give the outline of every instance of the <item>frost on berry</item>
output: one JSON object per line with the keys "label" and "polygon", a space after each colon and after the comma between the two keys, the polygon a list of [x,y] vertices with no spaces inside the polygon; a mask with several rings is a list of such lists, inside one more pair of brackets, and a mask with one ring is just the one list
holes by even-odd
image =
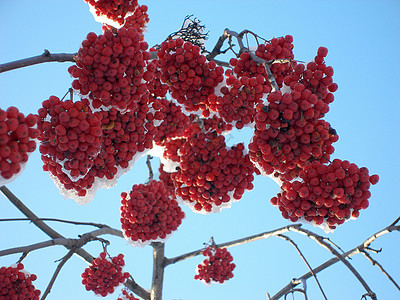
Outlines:
{"label": "frost on berry", "polygon": [[174,231],[179,227],[185,215],[174,198],[167,189],[162,181],[153,180],[146,184],[142,184],[134,185],[129,193],[121,193],[121,221],[122,231],[126,240],[134,246],[143,246],[155,241],[164,241],[169,238]]}
{"label": "frost on berry", "polygon": [[16,179],[22,172],[28,160],[29,155],[36,149],[36,140],[39,134],[36,124],[38,119],[38,115],[30,114],[26,116],[20,112],[18,108],[12,106],[4,110],[0,108],[0,186],[6,184],[10,183]]}
{"label": "frost on berry", "polygon": [[96,294],[104,297],[114,292],[115,288],[124,283],[129,276],[129,273],[121,271],[125,263],[123,254],[119,254],[118,256],[114,257],[107,257],[107,252],[102,252],[97,258],[93,260],[92,264],[88,267],[85,270],[81,275],[82,279],[82,283],[85,287],[87,291],[92,291]]}
{"label": "frost on berry", "polygon": [[344,160],[335,159],[329,164],[325,164],[315,161],[305,166],[299,173],[299,177],[292,180],[283,180],[280,193],[271,199],[271,203],[279,208],[284,218],[291,220],[292,222],[303,221],[311,223],[322,228],[327,231],[333,230],[339,225],[352,218],[357,218],[360,210],[366,209],[369,204],[369,199],[371,195],[370,189],[371,179],[374,183],[375,175],[370,176],[368,169],[364,167],[360,168],[355,164]]}
{"label": "frost on berry", "polygon": [[20,263],[16,264],[9,267],[4,267],[4,266],[0,268],[0,299],[19,299],[34,300],[38,300],[41,293],[41,291],[35,288],[35,286],[31,283],[36,280],[37,276],[28,272],[24,270],[24,265]]}
{"label": "frost on berry", "polygon": [[201,280],[206,286],[212,283],[219,283],[221,284],[233,277],[232,271],[235,269],[236,265],[232,263],[233,259],[232,255],[228,252],[226,248],[220,248],[208,247],[201,253],[206,257],[202,263],[197,266],[196,270],[196,274],[193,279]]}

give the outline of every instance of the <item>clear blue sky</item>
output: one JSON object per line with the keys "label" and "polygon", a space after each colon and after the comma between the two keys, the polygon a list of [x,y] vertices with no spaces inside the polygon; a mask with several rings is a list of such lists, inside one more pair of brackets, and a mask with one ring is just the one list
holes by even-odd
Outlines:
{"label": "clear blue sky", "polygon": [[[163,41],[166,36],[180,27],[185,16],[193,14],[200,19],[210,32],[207,48],[211,49],[225,28],[237,31],[248,29],[267,39],[288,34],[294,37],[294,53],[296,59],[307,61],[314,57],[319,46],[325,46],[330,50],[325,61],[335,69],[334,81],[340,85],[326,118],[338,132],[340,138],[336,144],[334,158],[346,159],[359,165],[368,167],[372,174],[380,174],[380,183],[371,188],[370,207],[361,213],[357,220],[347,222],[328,236],[345,250],[352,248],[378,230],[391,223],[400,213],[398,174],[400,168],[399,157],[400,63],[398,57],[400,50],[400,2],[396,0],[332,1],[204,1],[140,1],[149,6],[150,23],[145,37],[150,46]],[[223,285],[206,286],[193,279],[196,265],[202,261],[200,256],[166,268],[164,286],[164,300],[230,299],[265,299],[265,291],[273,294],[295,277],[301,276],[308,270],[291,245],[276,237],[229,249],[237,266],[232,279]],[[0,5],[0,63],[41,54],[45,48],[52,52],[75,53],[88,32],[101,33],[101,27],[89,12],[88,5],[81,0],[35,1],[26,0],[14,1],[1,0]],[[241,201],[221,213],[204,216],[195,214],[184,207],[187,216],[180,228],[166,243],[166,256],[171,257],[200,248],[212,236],[219,243],[284,226],[290,224],[281,217],[279,211],[269,204],[269,199],[279,191],[279,187],[269,178],[257,177],[254,182],[254,190],[245,194]],[[129,190],[133,184],[145,182],[148,176],[143,159],[110,190],[99,190],[93,202],[83,207],[61,196],[47,173],[43,172],[39,151],[32,154],[23,174],[8,187],[39,216],[104,223],[119,229],[119,193]],[[0,74],[0,107],[17,106],[25,114],[35,112],[50,95],[64,96],[72,81],[67,71],[69,63],[48,63]],[[113,255],[125,253],[127,269],[142,286],[150,289],[152,265],[152,248],[133,248],[121,239],[110,237],[111,245],[108,251]],[[74,256],[63,268],[48,299],[99,299],[93,293],[84,291],[80,276],[87,264]],[[329,299],[360,299],[364,292],[361,286],[344,266],[338,264],[318,275]],[[56,261],[68,253],[60,246],[32,252],[24,261],[27,270],[39,275],[35,286],[44,291],[57,265]],[[0,250],[50,239],[33,225],[27,222],[0,222]],[[395,299],[400,293],[384,276],[363,257],[357,256],[351,260],[380,299]],[[400,278],[399,234],[395,233],[377,241],[373,246],[384,250],[375,256],[399,282]],[[329,253],[307,238],[291,234],[314,267],[331,257]],[[51,223],[54,228],[67,237],[76,237],[94,228]],[[22,218],[21,213],[0,195],[0,218]],[[229,136],[229,142],[249,141],[250,130],[242,134],[234,133]],[[309,280],[310,299],[322,299],[313,280]],[[0,258],[0,266],[7,266],[18,260],[19,254]],[[84,248],[95,255],[101,251],[101,244],[93,241]],[[320,234],[324,234],[323,230],[304,225]],[[117,299],[116,293],[104,299]],[[154,169],[159,167],[154,160]]]}

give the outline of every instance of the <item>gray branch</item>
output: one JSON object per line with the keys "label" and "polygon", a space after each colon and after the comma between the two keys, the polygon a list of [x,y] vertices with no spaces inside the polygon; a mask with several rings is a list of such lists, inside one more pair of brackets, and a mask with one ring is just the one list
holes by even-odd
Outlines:
{"label": "gray branch", "polygon": [[75,62],[74,57],[78,53],[61,53],[51,54],[48,50],[44,50],[44,53],[40,55],[32,57],[14,61],[2,64],[0,64],[0,73],[12,70],[29,66],[42,63],[49,62]]}
{"label": "gray branch", "polygon": [[150,300],[161,300],[162,298],[163,280],[164,276],[165,262],[165,244],[162,242],[154,242],[150,244],[153,248],[153,270],[152,287],[150,295]]}

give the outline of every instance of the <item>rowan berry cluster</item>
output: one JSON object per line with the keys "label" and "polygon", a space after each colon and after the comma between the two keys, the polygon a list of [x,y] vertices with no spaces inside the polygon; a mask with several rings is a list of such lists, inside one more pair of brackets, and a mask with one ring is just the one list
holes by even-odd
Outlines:
{"label": "rowan berry cluster", "polygon": [[62,101],[57,96],[50,96],[48,100],[43,101],[42,106],[38,111],[39,116],[38,127],[40,133],[38,138],[41,142],[39,149],[41,153],[45,171],[51,172],[54,176],[58,176],[61,170],[70,177],[70,179],[75,181],[85,176],[93,165],[93,161],[98,155],[100,151],[102,135],[101,122],[101,115],[92,113],[89,107],[82,102]]}
{"label": "rowan berry cluster", "polygon": [[130,274],[126,272],[122,272],[122,268],[125,264],[124,259],[124,255],[120,253],[117,257],[108,258],[106,252],[102,252],[96,259],[94,259],[91,265],[85,269],[84,273],[81,274],[82,279],[82,283],[85,287],[87,291],[92,291],[96,294],[104,297],[114,292],[115,288],[126,281],[126,279],[130,277]]}
{"label": "rowan berry cluster", "polygon": [[236,265],[232,263],[233,259],[232,255],[228,252],[226,248],[220,248],[208,247],[201,253],[207,257],[202,263],[197,266],[196,274],[194,277],[194,279],[200,280],[207,284],[214,282],[221,283],[221,284],[233,277],[232,271],[235,269]]}
{"label": "rowan berry cluster", "polygon": [[24,265],[21,263],[17,263],[19,264],[13,266],[0,268],[0,299],[3,300],[13,299],[30,300],[39,300],[39,298],[41,291],[35,288],[35,286],[31,283],[36,280],[37,276],[34,274],[30,274],[24,270]]}
{"label": "rowan berry cluster", "polygon": [[174,198],[170,194],[162,181],[153,180],[146,184],[142,184],[134,185],[129,193],[125,192],[121,193],[121,219],[122,230],[125,237],[129,242],[136,246],[142,246],[158,240],[164,240],[174,231],[179,227],[185,215]]}
{"label": "rowan berry cluster", "polygon": [[126,289],[122,289],[122,291],[121,289],[122,295],[117,298],[117,300],[140,300],[137,298],[131,293]]}
{"label": "rowan berry cluster", "polygon": [[379,179],[378,175],[369,176],[369,170],[365,167],[360,168],[355,164],[345,160],[334,159],[331,164],[326,165],[316,161],[303,167],[299,174],[299,179],[290,181],[284,180],[281,188],[281,192],[275,197],[271,198],[271,203],[279,208],[284,218],[289,219],[295,223],[300,218],[317,225],[326,224],[332,229],[341,224],[352,217],[357,218],[359,214],[359,210],[367,208],[369,204],[370,192],[370,184],[376,184]]}
{"label": "rowan berry cluster", "polygon": [[179,167],[177,171],[171,174],[171,178],[176,189],[176,195],[180,197],[186,205],[189,205],[195,211],[206,213],[230,206],[232,200],[239,200],[242,196],[245,190],[251,190],[253,187],[252,182],[254,178],[253,173],[255,169],[248,156],[244,154],[244,144],[239,144],[229,149],[226,146],[224,137],[215,131],[211,131],[206,133],[197,133],[188,137],[179,150]]}
{"label": "rowan berry cluster", "polygon": [[88,34],[77,54],[75,58],[77,65],[70,66],[68,70],[72,77],[77,78],[72,83],[72,87],[80,92],[81,95],[88,98],[94,109],[116,107],[122,111],[136,109],[138,102],[147,100],[149,96],[147,82],[152,80],[153,73],[146,69],[147,62],[150,58],[150,53],[146,51],[148,47],[147,43],[140,41],[141,37],[137,30],[133,27],[121,27],[115,34],[110,30],[106,30],[103,34],[98,36],[92,32]]}
{"label": "rowan berry cluster", "polygon": [[219,66],[213,61],[207,62],[206,57],[200,54],[200,47],[189,42],[185,42],[180,38],[175,40],[171,39],[163,42],[157,54],[162,75],[161,81],[168,84],[171,95],[177,102],[183,105],[187,111],[192,112],[201,109],[202,113],[205,117],[209,117],[208,103],[207,99],[209,95],[213,94],[217,85],[223,81],[223,68]]}
{"label": "rowan berry cluster", "polygon": [[123,25],[125,21],[125,17],[130,13],[134,12],[138,4],[137,0],[83,0],[86,2],[92,7],[93,7],[97,16],[103,16],[110,20],[111,20],[121,25]]}
{"label": "rowan berry cluster", "polygon": [[20,173],[22,164],[23,166],[28,160],[28,155],[36,149],[36,143],[35,139],[39,136],[39,130],[35,128],[38,119],[38,115],[30,114],[26,116],[18,110],[18,108],[12,106],[4,110],[0,108],[0,185],[10,181],[15,176]]}

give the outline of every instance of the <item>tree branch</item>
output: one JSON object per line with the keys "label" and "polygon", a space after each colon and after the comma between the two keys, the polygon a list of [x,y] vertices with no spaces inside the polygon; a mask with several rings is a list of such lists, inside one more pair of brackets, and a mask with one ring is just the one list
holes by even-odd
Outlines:
{"label": "tree branch", "polygon": [[83,234],[79,239],[59,238],[46,241],[25,246],[18,247],[2,250],[0,250],[0,256],[3,256],[22,252],[24,253],[28,253],[32,251],[48,247],[57,245],[61,245],[69,249],[77,248],[77,249],[82,247],[89,242],[97,239],[97,236],[108,234],[117,236],[123,238],[122,232],[118,230],[108,227],[104,227],[104,228],[87,233]]}
{"label": "tree branch", "polygon": [[[45,223],[38,217],[26,206],[5,186],[1,186],[0,190],[7,199],[12,203],[27,217],[40,229],[50,237],[53,239],[61,238],[64,239],[66,238],[60,234]],[[150,293],[148,292],[134,281],[132,279],[126,281],[124,285],[133,292],[140,297],[146,300],[150,300]],[[80,257],[90,265],[94,259],[93,256],[83,249],[79,248],[81,249],[76,249],[74,254],[78,255]],[[65,247],[69,250],[74,249],[72,248]]]}
{"label": "tree branch", "polygon": [[[359,249],[363,249],[371,244],[377,238],[393,231],[400,231],[400,226],[390,225],[373,235],[360,245],[342,254],[342,257],[345,258],[350,257],[356,254],[359,254],[361,250]],[[294,279],[279,291],[275,295],[271,297],[268,296],[270,300],[277,300],[284,296],[289,291],[306,280],[313,276],[311,272],[309,272],[296,279]],[[320,272],[334,264],[342,260],[336,256],[325,262],[312,270],[316,274]],[[394,224],[396,223],[391,223]]]}
{"label": "tree branch", "polygon": [[[53,218],[40,218],[40,220],[45,221],[52,221],[71,224],[77,225],[81,225],[94,226],[99,228],[110,227],[107,225],[98,223],[88,222],[82,222],[66,220],[59,219]],[[32,221],[31,219],[27,218],[9,218],[7,219],[0,219],[0,222],[11,221]]]}
{"label": "tree branch", "polygon": [[[295,224],[280,228],[274,230],[265,232],[250,236],[239,239],[224,243],[215,245],[216,248],[227,248],[240,245],[262,239],[266,239],[272,236],[276,236],[283,233],[287,232],[294,228],[300,228],[302,224]],[[201,254],[203,249],[199,249],[173,258],[165,258],[165,266],[179,262],[196,256]]]}
{"label": "tree branch", "polygon": [[[282,238],[287,241],[294,246],[297,251],[307,266],[314,278],[324,298],[325,299],[327,300],[327,298],[317,277],[307,260],[301,251],[296,243],[290,238],[284,235],[279,234],[278,237]],[[305,297],[307,298],[306,293],[304,290]]]}
{"label": "tree branch", "polygon": [[376,265],[382,272],[383,274],[387,276],[390,281],[394,284],[399,291],[400,291],[400,287],[397,283],[383,267],[379,262],[374,259],[368,254],[366,250],[362,249],[361,252],[372,264],[372,265]]}
{"label": "tree branch", "polygon": [[154,242],[150,244],[153,248],[153,272],[152,287],[150,297],[151,300],[162,300],[162,293],[163,281],[165,265],[165,244],[162,242]]}
{"label": "tree branch", "polygon": [[62,260],[57,267],[46,289],[42,297],[41,296],[41,300],[44,300],[50,292],[53,285],[60,271],[63,266],[68,260],[68,259],[72,257],[72,256],[75,251],[74,249],[71,249],[67,254]]}
{"label": "tree branch", "polygon": [[2,64],[0,64],[0,73],[12,70],[29,66],[42,63],[49,62],[75,62],[73,57],[78,54],[76,53],[71,54],[67,53],[61,53],[51,54],[48,50],[44,50],[44,53],[40,55],[32,57],[14,61]]}

